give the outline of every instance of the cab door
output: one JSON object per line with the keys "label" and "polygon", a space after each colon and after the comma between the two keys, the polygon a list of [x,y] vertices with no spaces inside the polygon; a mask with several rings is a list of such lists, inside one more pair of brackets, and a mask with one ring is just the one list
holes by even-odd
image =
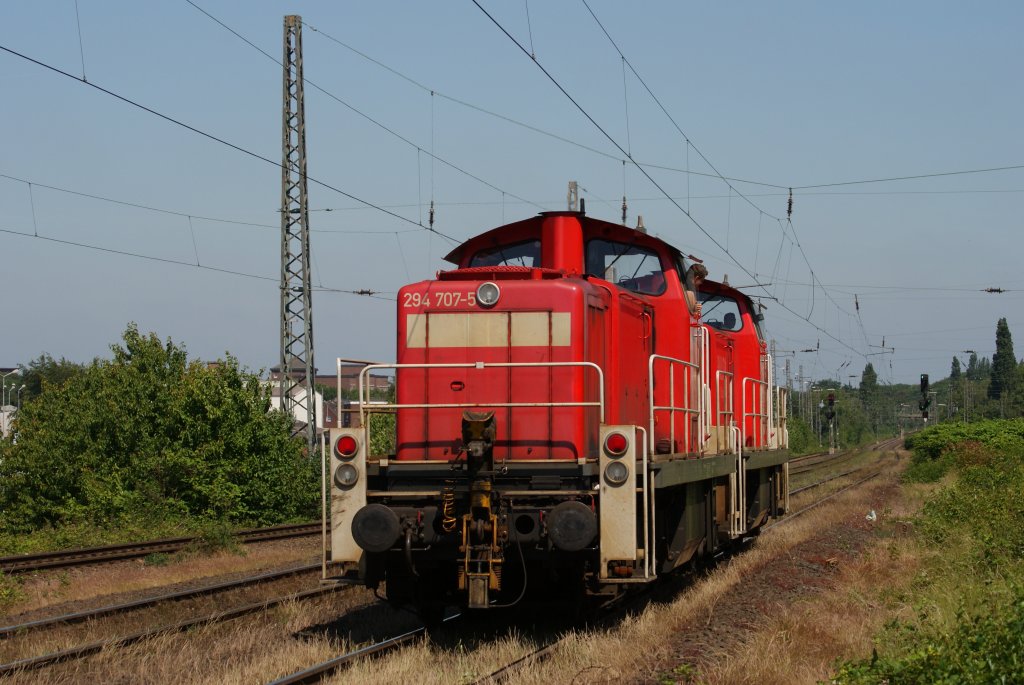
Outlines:
{"label": "cab door", "polygon": [[649,395],[648,362],[654,348],[653,341],[655,326],[653,308],[640,299],[622,292],[619,297],[619,312],[616,336],[618,350],[615,358],[619,382],[617,423],[647,426],[649,418],[647,412]]}

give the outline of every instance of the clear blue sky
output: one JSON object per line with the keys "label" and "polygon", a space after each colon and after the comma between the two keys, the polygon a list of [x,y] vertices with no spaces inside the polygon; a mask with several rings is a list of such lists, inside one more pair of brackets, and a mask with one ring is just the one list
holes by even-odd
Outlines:
{"label": "clear blue sky", "polygon": [[[399,220],[318,185],[310,186],[315,282],[323,288],[380,290],[384,300],[318,290],[314,300],[317,366],[330,371],[335,356],[393,359],[395,290],[436,272],[452,244],[418,227],[432,198],[437,203],[437,230],[460,239],[544,209],[564,209],[567,180],[580,181],[589,214],[617,222],[624,193],[631,226],[639,213],[651,231],[705,259],[713,275],[737,285],[772,284],[749,292],[767,304],[768,332],[783,350],[799,350],[792,364],[814,378],[859,375],[870,358],[883,381],[916,382],[919,373],[947,376],[952,355],[968,348],[992,356],[996,320],[1005,315],[1024,355],[1021,264],[1024,169],[806,189],[800,186],[1024,165],[1024,92],[1021,83],[1024,4],[1004,3],[623,3],[588,0],[595,14],[683,132],[682,137],[613,47],[582,2],[481,2],[607,132],[640,163],[767,183],[763,185],[644,167],[693,221],[634,166],[473,3],[194,2],[275,58],[280,58],[283,14],[303,15],[305,77],[331,94],[306,85],[309,175],[409,219]],[[270,367],[278,359],[279,169],[6,52],[0,52],[1,116],[5,140],[0,182],[3,307],[0,366],[27,362],[43,351],[82,362],[106,353],[129,321],[185,344],[193,355],[213,359],[228,350],[251,368]],[[6,4],[0,29],[0,45],[60,69],[270,159],[280,160],[281,68],[184,0],[139,3],[87,0],[74,0]],[[262,276],[265,280],[89,249],[70,242]],[[161,213],[53,190],[45,185],[178,213]],[[568,143],[460,104],[456,99],[572,141]],[[796,187],[791,229],[786,223],[786,189]],[[388,71],[332,40],[346,44],[421,85]],[[881,351],[882,337],[896,353],[863,357]]]}

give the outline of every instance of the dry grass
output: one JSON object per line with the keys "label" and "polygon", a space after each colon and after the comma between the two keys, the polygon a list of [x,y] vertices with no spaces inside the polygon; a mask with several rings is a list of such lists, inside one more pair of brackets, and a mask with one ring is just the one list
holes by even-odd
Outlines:
{"label": "dry grass", "polygon": [[872,652],[874,635],[892,618],[908,619],[915,611],[900,599],[922,566],[925,554],[913,539],[905,536],[906,524],[902,522],[912,511],[907,505],[913,502],[903,502],[883,515],[893,536],[876,540],[869,549],[841,568],[836,580],[836,588],[799,603],[778,607],[778,612],[772,616],[736,650],[714,666],[703,669],[697,682],[710,684],[753,683],[772,685],[828,682],[837,659],[862,658]]}
{"label": "dry grass", "polygon": [[73,569],[48,571],[26,576],[22,584],[23,597],[9,606],[6,618],[27,612],[63,604],[146,590],[235,573],[246,573],[292,565],[305,561],[314,561],[319,552],[319,537],[248,545],[244,555],[224,551],[205,556],[171,557],[169,563],[162,565],[148,565],[141,559]]}
{"label": "dry grass", "polygon": [[[608,629],[569,632],[549,659],[518,672],[510,682],[527,684],[628,682],[773,683],[814,683],[827,679],[836,658],[870,654],[871,637],[887,618],[911,614],[900,593],[923,562],[921,554],[907,535],[905,520],[917,507],[919,489],[904,500],[886,505],[883,495],[899,469],[890,466],[885,476],[839,496],[834,502],[762,535],[750,550],[729,560],[667,603],[656,604]],[[289,605],[251,618],[207,626],[184,634],[165,635],[131,647],[111,650],[85,661],[13,678],[14,683],[71,683],[97,681],[144,683],[224,683],[229,685],[268,681],[347,651],[357,644],[417,625],[416,618],[390,611],[362,592]],[[878,534],[869,548],[836,570],[831,588],[774,608],[756,617],[756,625],[740,626],[742,636],[725,651],[702,658],[698,672],[674,668],[680,661],[672,642],[682,631],[699,629],[717,620],[737,590],[760,571],[788,558],[796,546],[813,539],[823,530],[861,519],[872,508],[879,515]],[[444,635],[437,641],[421,641],[386,658],[364,661],[333,676],[332,683],[469,683],[535,648],[545,637],[509,629],[498,636]],[[145,569],[152,586],[196,575],[195,563],[211,576],[239,569],[239,562],[256,562],[256,549],[245,558],[226,556],[193,561],[182,577],[170,566]],[[121,589],[126,581],[138,582],[138,566],[121,581],[105,580],[106,586]]]}
{"label": "dry grass", "polygon": [[[841,496],[831,505],[813,511],[787,525],[765,533],[753,548],[697,583],[668,605],[653,607],[609,632],[576,635],[565,643],[549,661],[521,673],[512,683],[613,682],[661,677],[667,681],[714,683],[815,683],[827,678],[836,657],[870,653],[871,635],[889,615],[906,609],[898,605],[883,607],[877,590],[882,587],[895,587],[910,580],[920,561],[913,545],[898,537],[885,539],[839,573],[841,588],[788,606],[777,606],[773,615],[766,615],[737,651],[708,655],[697,674],[684,667],[673,675],[671,666],[652,672],[651,664],[675,664],[671,641],[677,632],[696,623],[714,621],[716,606],[729,601],[730,592],[749,575],[787,554],[793,547],[813,537],[820,530],[863,515],[874,505],[886,483],[874,481]],[[909,511],[877,507],[883,519],[902,519]],[[885,478],[895,477],[891,470]]]}
{"label": "dry grass", "polygon": [[281,597],[317,586],[318,577],[315,573],[309,572],[284,577],[199,597],[164,602],[127,612],[95,618],[83,623],[59,624],[43,629],[27,631],[0,641],[0,662],[8,662],[147,631],[185,621],[212,615],[241,606],[262,602],[272,597]]}
{"label": "dry grass", "polygon": [[229,622],[208,624],[185,633],[167,633],[129,647],[112,647],[88,659],[13,676],[9,681],[12,685],[25,683],[42,684],[99,682],[106,683],[166,683],[170,684],[219,683],[234,685],[266,682],[276,676],[295,671],[344,651],[352,645],[345,639],[335,640],[319,629],[343,614],[354,612],[375,602],[369,592],[361,591],[339,594],[305,602],[291,602],[274,610]]}

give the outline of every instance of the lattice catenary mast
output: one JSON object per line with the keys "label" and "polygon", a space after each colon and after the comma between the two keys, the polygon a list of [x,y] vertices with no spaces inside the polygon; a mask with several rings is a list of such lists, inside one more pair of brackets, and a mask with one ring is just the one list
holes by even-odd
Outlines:
{"label": "lattice catenary mast", "polygon": [[280,392],[282,410],[294,417],[296,426],[295,435],[303,432],[311,457],[316,451],[316,402],[313,385],[315,376],[311,290],[310,251],[308,215],[302,60],[301,17],[296,15],[284,16],[283,82],[281,233],[281,339]]}

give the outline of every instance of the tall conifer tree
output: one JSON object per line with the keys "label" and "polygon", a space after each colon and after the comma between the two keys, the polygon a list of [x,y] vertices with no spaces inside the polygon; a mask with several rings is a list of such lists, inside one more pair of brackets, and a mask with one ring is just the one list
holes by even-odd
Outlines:
{"label": "tall conifer tree", "polygon": [[996,331],[996,350],[992,360],[991,369],[991,380],[988,390],[988,398],[998,399],[1011,392],[1016,380],[1016,371],[1017,363],[1013,349],[1012,337],[1005,317],[998,320]]}

